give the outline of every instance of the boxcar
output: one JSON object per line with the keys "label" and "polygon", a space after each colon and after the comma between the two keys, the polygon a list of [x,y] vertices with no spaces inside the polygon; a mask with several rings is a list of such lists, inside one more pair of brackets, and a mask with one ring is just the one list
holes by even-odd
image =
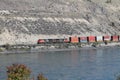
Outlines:
{"label": "boxcar", "polygon": [[79,43],[79,38],[76,36],[72,37],[69,37],[70,43]]}
{"label": "boxcar", "polygon": [[88,36],[87,39],[88,37],[88,42],[96,42],[96,37],[94,36]]}
{"label": "boxcar", "polygon": [[105,35],[107,36],[103,36],[103,41],[111,41],[111,36]]}
{"label": "boxcar", "polygon": [[115,35],[113,36],[111,36],[111,40],[114,41],[118,41],[119,37],[120,36]]}
{"label": "boxcar", "polygon": [[103,36],[96,36],[96,41],[99,42],[103,42]]}
{"label": "boxcar", "polygon": [[79,42],[83,43],[87,43],[87,37],[80,37],[80,41]]}

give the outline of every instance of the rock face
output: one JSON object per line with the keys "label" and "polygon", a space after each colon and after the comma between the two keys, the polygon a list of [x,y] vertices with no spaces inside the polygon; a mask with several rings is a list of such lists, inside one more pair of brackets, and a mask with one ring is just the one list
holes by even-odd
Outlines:
{"label": "rock face", "polygon": [[69,36],[74,35],[83,36],[96,35],[119,35],[120,33],[120,0],[1,0],[0,3],[0,39],[1,43],[0,44],[4,44],[8,43],[13,44],[29,43],[34,44],[40,38],[48,38],[48,37],[52,38]]}

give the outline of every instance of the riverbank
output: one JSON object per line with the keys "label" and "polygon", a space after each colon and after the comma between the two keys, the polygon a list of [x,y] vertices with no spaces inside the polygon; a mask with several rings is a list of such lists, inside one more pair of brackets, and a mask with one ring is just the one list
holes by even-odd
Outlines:
{"label": "riverbank", "polygon": [[10,54],[14,53],[12,54],[21,53],[35,53],[40,52],[55,51],[66,51],[73,50],[88,49],[94,49],[105,48],[116,47],[120,47],[120,42],[113,42],[111,43],[106,44],[104,43],[96,43],[82,44],[58,44],[54,45],[56,44],[52,45],[54,44],[50,45],[51,44],[47,45],[49,44],[43,45],[44,44],[40,45],[8,45],[8,44],[3,46],[3,44],[0,49],[0,54]]}

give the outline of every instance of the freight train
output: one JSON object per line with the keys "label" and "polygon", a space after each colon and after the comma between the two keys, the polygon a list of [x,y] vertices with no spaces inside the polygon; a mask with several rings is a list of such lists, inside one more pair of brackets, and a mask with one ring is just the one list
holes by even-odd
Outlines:
{"label": "freight train", "polygon": [[101,42],[112,42],[110,41],[114,42],[118,42],[120,39],[120,37],[117,35],[111,36],[107,35],[105,36],[93,36],[81,37],[73,36],[66,38],[50,39],[39,39],[37,42],[37,44],[44,44],[47,43],[45,44],[50,43],[88,43]]}

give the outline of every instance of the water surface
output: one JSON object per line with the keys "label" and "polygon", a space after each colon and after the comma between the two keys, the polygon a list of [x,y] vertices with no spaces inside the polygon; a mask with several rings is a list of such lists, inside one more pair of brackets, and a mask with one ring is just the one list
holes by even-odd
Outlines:
{"label": "water surface", "polygon": [[48,79],[49,80],[115,80],[116,78],[120,73],[120,48],[116,47],[113,47],[109,48],[91,49],[79,49],[81,50],[72,49],[68,51],[48,51],[36,53],[17,54],[7,54],[9,55],[3,54],[0,55],[0,80],[6,80],[6,66],[8,66],[12,64],[13,63],[19,63],[26,64],[32,71],[32,76],[36,76],[35,77],[40,73],[42,72]]}

